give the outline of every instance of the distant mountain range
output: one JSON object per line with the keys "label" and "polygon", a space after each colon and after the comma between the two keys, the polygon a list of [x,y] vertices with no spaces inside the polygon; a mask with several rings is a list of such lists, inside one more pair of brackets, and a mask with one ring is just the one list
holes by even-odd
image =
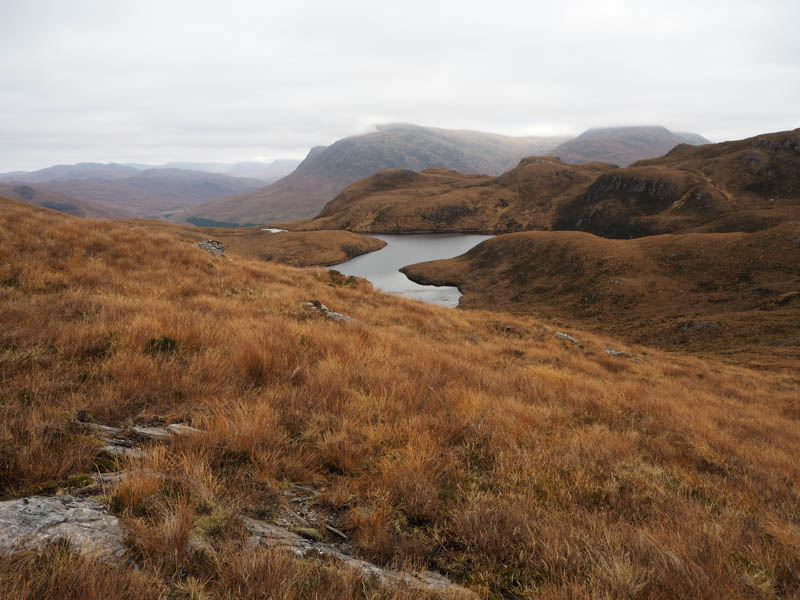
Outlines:
{"label": "distant mountain range", "polygon": [[[97,206],[106,207],[108,214],[148,217],[159,217],[219,198],[263,186],[263,181],[257,179],[236,177],[187,169],[157,168],[143,170],[139,168],[118,164],[81,163],[74,165],[60,165],[32,172],[17,172],[0,175],[0,182],[16,185],[35,185],[35,190],[40,197],[44,192],[64,194],[71,197],[70,201],[53,201],[58,204],[86,203],[81,211],[98,215]],[[25,200],[24,196],[11,194],[14,198]]]}
{"label": "distant mountain range", "polygon": [[259,179],[265,182],[272,182],[291,173],[302,161],[297,159],[277,159],[270,162],[258,162],[254,161],[231,163],[203,162],[184,162],[174,161],[159,165],[147,165],[131,163],[127,165],[142,170],[157,168],[169,168],[193,170],[239,177]]}
{"label": "distant mountain range", "polygon": [[662,126],[636,126],[631,127],[597,128],[588,130],[577,137],[561,144],[549,153],[568,163],[579,164],[597,161],[609,162],[622,167],[640,160],[661,156],[679,144],[701,145],[712,143],[700,134],[673,132]]}
{"label": "distant mountain range", "polygon": [[[312,217],[346,187],[381,170],[396,169],[419,172],[429,169],[447,169],[466,174],[498,175],[514,168],[525,157],[549,154],[573,165],[599,161],[624,166],[636,160],[660,156],[681,143],[699,144],[709,142],[699,134],[674,133],[663,127],[631,127],[592,129],[571,140],[563,137],[511,137],[491,133],[441,129],[405,124],[380,125],[374,132],[344,138],[331,145],[312,148],[305,160],[277,160],[270,163],[246,162],[234,163],[174,162],[163,165],[82,163],[74,165],[60,165],[36,171],[0,174],[0,181],[38,185],[36,189],[45,189],[142,217],[153,217],[209,225],[236,225],[273,222]],[[553,180],[531,181],[532,173],[525,184],[545,194]],[[526,220],[516,222],[525,227]],[[491,227],[500,227],[498,220]]]}
{"label": "distant mountain range", "polygon": [[450,130],[403,124],[391,124],[378,127],[377,131],[342,139],[328,147],[315,147],[293,173],[266,187],[224,199],[187,211],[184,217],[199,217],[224,222],[266,222],[314,216],[329,201],[347,186],[382,169],[395,168],[419,171],[429,168],[446,168],[468,173],[498,174],[513,167],[524,157],[548,152],[564,141],[564,137],[511,137],[483,132]]}

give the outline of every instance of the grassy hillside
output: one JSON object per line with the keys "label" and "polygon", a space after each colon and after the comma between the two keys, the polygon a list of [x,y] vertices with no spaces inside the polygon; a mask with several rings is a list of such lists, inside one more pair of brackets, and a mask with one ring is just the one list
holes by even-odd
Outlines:
{"label": "grassy hillside", "polygon": [[104,218],[116,218],[130,216],[126,211],[112,208],[85,200],[73,197],[38,186],[21,183],[0,183],[0,196],[17,200],[79,217]]}
{"label": "grassy hillside", "polygon": [[[355,552],[378,562],[428,566],[490,598],[568,597],[705,598],[790,597],[800,595],[800,532],[797,521],[800,441],[800,385],[795,374],[759,372],[639,347],[573,330],[583,347],[557,338],[545,322],[482,311],[456,311],[380,294],[366,287],[340,287],[320,273],[241,258],[216,259],[170,229],[139,223],[82,220],[6,200],[0,209],[0,317],[7,326],[0,329],[0,494],[7,498],[66,486],[66,477],[96,469],[96,442],[73,427],[76,414],[111,426],[161,421],[189,423],[207,433],[150,448],[123,485],[110,485],[104,498],[124,519],[133,565],[108,567],[60,548],[0,560],[0,596],[158,598],[415,598],[408,590],[386,590],[334,565],[243,546],[239,515],[269,516],[287,508],[285,492],[291,482],[320,490],[314,507],[347,536]],[[362,322],[338,323],[302,308],[312,298]],[[630,351],[637,360],[605,354],[607,346]],[[176,343],[150,343],[167,336]]]}
{"label": "grassy hillside", "polygon": [[290,229],[343,229],[365,232],[430,231],[466,231],[501,232],[550,228],[559,204],[570,200],[587,188],[597,176],[614,168],[608,164],[567,165],[557,159],[546,157],[524,158],[517,167],[497,177],[470,175],[443,169],[429,169],[419,173],[399,170],[379,172],[350,186],[328,203],[315,219],[282,224]]}
{"label": "grassy hillside", "polygon": [[379,126],[376,132],[344,138],[328,147],[316,147],[292,174],[266,187],[213,202],[189,211],[185,217],[197,216],[222,221],[245,223],[260,222],[266,223],[314,216],[345,187],[380,170],[387,169],[401,169],[420,171],[429,168],[446,168],[468,173],[498,174],[514,166],[525,156],[547,152],[564,138],[539,137],[517,138],[488,133],[431,128],[402,124]]}
{"label": "grassy hillside", "polygon": [[609,240],[578,232],[528,232],[504,235],[485,241],[460,257],[409,266],[404,271],[417,282],[456,285],[464,292],[460,306],[533,314],[621,336],[629,341],[678,350],[713,352],[747,364],[781,364],[795,369],[800,348],[800,274],[795,266],[800,263],[800,225],[788,225],[756,233],[667,235],[628,240]]}
{"label": "grassy hillside", "polygon": [[678,146],[664,157],[639,162],[630,167],[602,175],[583,193],[570,202],[561,205],[553,227],[557,229],[577,229],[609,237],[634,237],[664,233],[703,231],[755,231],[800,217],[800,129],[764,135],[737,141],[695,147],[686,145]]}
{"label": "grassy hillside", "polygon": [[276,233],[265,231],[261,228],[226,228],[196,227],[142,220],[129,222],[146,227],[150,231],[164,231],[178,236],[182,239],[198,242],[210,239],[223,242],[226,255],[273,262],[300,267],[315,266],[329,266],[337,264],[366,253],[378,250],[386,245],[384,241],[350,232],[337,230],[298,232],[280,232]]}
{"label": "grassy hillside", "polygon": [[566,141],[554,149],[549,153],[568,163],[580,164],[597,161],[609,162],[621,166],[626,166],[640,160],[661,156],[680,144],[710,144],[710,141],[697,134],[673,132],[661,126],[634,126],[590,129],[573,139]]}

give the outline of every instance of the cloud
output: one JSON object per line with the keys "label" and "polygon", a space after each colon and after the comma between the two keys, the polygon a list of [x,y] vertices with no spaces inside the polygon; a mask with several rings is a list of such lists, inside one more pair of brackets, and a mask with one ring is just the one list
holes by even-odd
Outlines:
{"label": "cloud", "polygon": [[658,2],[642,1],[486,2],[254,2],[53,1],[32,0],[0,6],[0,171],[84,160],[159,162],[169,160],[244,160],[255,157],[303,156],[309,148],[363,130],[383,119],[458,128],[477,128],[511,134],[578,132],[599,125],[656,123],[722,140],[798,126],[797,99],[800,95],[800,37],[794,33],[800,10],[796,1]]}

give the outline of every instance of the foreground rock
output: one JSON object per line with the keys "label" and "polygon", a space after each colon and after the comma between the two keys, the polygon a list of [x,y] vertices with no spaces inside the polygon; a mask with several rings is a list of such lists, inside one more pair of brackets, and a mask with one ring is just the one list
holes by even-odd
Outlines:
{"label": "foreground rock", "polygon": [[112,562],[123,560],[124,555],[123,532],[117,517],[108,514],[101,502],[87,498],[75,498],[71,496],[33,497],[0,502],[0,554],[24,550],[39,550],[49,543],[65,540],[76,549],[93,554]]}
{"label": "foreground rock", "polygon": [[423,571],[413,574],[390,569],[384,569],[372,563],[349,556],[332,545],[308,538],[278,526],[249,518],[244,518],[244,524],[249,536],[248,542],[252,546],[265,545],[284,549],[290,551],[303,558],[327,558],[360,572],[364,576],[377,578],[382,584],[391,587],[400,585],[414,588],[424,592],[436,592],[459,598],[479,598],[476,594],[467,589],[452,583],[441,575],[428,571]]}
{"label": "foreground rock", "polygon": [[361,323],[358,320],[343,314],[331,310],[326,306],[316,299],[303,303],[303,307],[306,311],[319,314],[331,320],[344,322]]}
{"label": "foreground rock", "polygon": [[215,240],[204,240],[206,241],[197,242],[196,245],[202,249],[216,256],[224,256],[224,245],[222,242]]}

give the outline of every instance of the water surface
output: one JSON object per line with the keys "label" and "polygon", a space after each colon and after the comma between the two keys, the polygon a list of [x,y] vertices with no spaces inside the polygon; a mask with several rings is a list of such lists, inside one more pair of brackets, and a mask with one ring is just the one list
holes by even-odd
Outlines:
{"label": "water surface", "polygon": [[420,285],[409,280],[399,269],[405,266],[415,263],[458,256],[492,236],[474,234],[443,233],[439,234],[390,234],[369,236],[388,242],[386,246],[380,250],[356,257],[346,262],[331,267],[345,274],[366,278],[378,289],[384,292],[398,294],[430,303],[453,307],[457,306],[461,295],[456,287],[444,286]]}

